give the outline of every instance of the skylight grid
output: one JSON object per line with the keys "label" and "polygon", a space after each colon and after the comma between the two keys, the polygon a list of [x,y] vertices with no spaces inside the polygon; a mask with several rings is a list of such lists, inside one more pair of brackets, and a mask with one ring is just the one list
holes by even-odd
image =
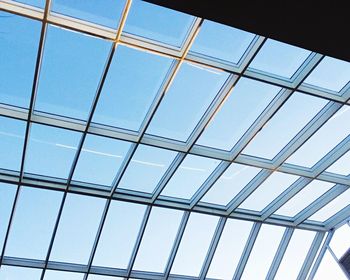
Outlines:
{"label": "skylight grid", "polygon": [[[0,17],[7,32],[0,34],[0,58],[7,62],[0,66],[0,73],[6,76],[6,83],[0,86],[0,150],[4,155],[0,160],[0,217],[4,222],[0,228],[0,277],[31,277],[35,279],[157,279],[169,277],[179,279],[250,277],[254,258],[264,255],[264,240],[270,233],[276,235],[273,248],[258,269],[261,275],[272,277],[290,269],[289,263],[297,262],[297,267],[289,274],[306,276],[322,242],[324,232],[336,226],[348,211],[346,199],[349,185],[348,173],[338,166],[347,160],[350,140],[345,122],[347,107],[342,105],[350,100],[348,62],[337,60],[253,34],[140,1],[106,1],[106,7],[94,0],[88,3],[59,0],[45,1],[50,8],[49,13],[44,15],[44,1],[0,1]],[[323,145],[322,155],[315,156],[312,164],[294,158],[308,148],[320,131],[327,135],[327,126],[339,118],[333,145]],[[228,245],[238,249],[237,255],[229,254],[235,265],[227,266],[225,244],[229,243],[228,233],[237,234],[237,241]],[[292,260],[291,253],[302,240],[305,249],[299,260]],[[281,136],[286,125],[280,122],[285,114],[291,116],[287,136]],[[17,54],[21,54],[22,46],[26,48],[26,65],[22,66]],[[326,73],[340,71],[344,74],[335,81]],[[17,39],[22,33],[29,38],[24,46]],[[307,231],[310,238],[304,240],[297,235]],[[243,225],[239,232],[233,227],[235,223]],[[158,24],[171,17],[170,25]],[[281,58],[271,62],[272,53]],[[23,82],[13,73],[18,70]],[[312,154],[317,144],[307,151]]]}

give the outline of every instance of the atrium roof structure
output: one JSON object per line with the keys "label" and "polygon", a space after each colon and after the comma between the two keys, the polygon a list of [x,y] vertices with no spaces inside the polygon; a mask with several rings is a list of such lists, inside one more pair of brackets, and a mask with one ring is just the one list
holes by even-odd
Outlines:
{"label": "atrium roof structure", "polygon": [[0,280],[24,279],[33,280],[202,279],[324,279],[346,277],[336,264],[346,250],[344,240],[349,243],[350,189],[350,63],[261,36],[138,0],[100,1],[36,0],[0,0],[0,276]]}

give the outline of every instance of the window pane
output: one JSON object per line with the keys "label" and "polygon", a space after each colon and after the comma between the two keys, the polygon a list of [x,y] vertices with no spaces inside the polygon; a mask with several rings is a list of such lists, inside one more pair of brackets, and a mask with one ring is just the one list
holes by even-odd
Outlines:
{"label": "window pane", "polygon": [[189,199],[193,196],[196,191],[204,182],[214,170],[220,161],[207,158],[192,155],[188,155],[185,159],[181,164],[178,169],[170,180],[161,194],[161,195],[177,197]]}
{"label": "window pane", "polygon": [[1,223],[0,230],[0,252],[2,252],[3,246],[3,244],[5,237],[12,209],[16,191],[16,186],[2,183],[0,183],[0,219]]}
{"label": "window pane", "polygon": [[40,279],[40,276],[42,271],[39,269],[27,268],[14,266],[10,266],[2,265],[0,271],[0,279],[9,280],[25,279],[26,280],[36,280]]}
{"label": "window pane", "polygon": [[[144,145],[139,145],[129,164],[127,169],[123,176],[121,181],[118,186],[118,188],[129,189],[144,192],[151,193],[155,188],[166,171],[176,156],[176,152]],[[143,176],[143,174],[147,174],[147,176]]]}
{"label": "window pane", "polygon": [[299,178],[298,176],[277,172],[275,172],[270,176],[238,207],[241,208],[248,209],[258,211],[262,210],[279,195],[291,185],[295,181]]}
{"label": "window pane", "polygon": [[229,219],[226,223],[225,227],[216,250],[212,261],[209,269],[207,277],[213,278],[226,279],[232,279],[233,276],[249,236],[252,225],[252,223],[238,220]]}
{"label": "window pane", "polygon": [[279,209],[274,213],[281,215],[293,217],[303,210],[305,208],[322,195],[334,186],[334,184],[316,180],[313,181],[305,187]]}
{"label": "window pane", "polygon": [[261,170],[261,169],[233,163],[230,166],[211,188],[201,201],[211,203],[222,205],[226,205],[247,185]]}
{"label": "window pane", "polygon": [[9,238],[7,243],[5,255],[10,256],[45,260],[47,252],[58,213],[62,198],[62,192],[51,191],[26,187],[22,187],[20,192],[19,199],[16,205],[16,209],[10,232]]}
{"label": "window pane", "polygon": [[14,2],[18,2],[30,5],[41,8],[44,8],[45,5],[45,1],[43,0],[17,0]]}
{"label": "window pane", "polygon": [[340,158],[326,170],[326,171],[346,176],[350,174],[350,151],[348,152]]}
{"label": "window pane", "polygon": [[323,222],[334,215],[339,211],[349,205],[350,197],[350,190],[348,190],[341,194],[322,208],[310,217],[309,220],[313,220]]}
{"label": "window pane", "polygon": [[317,271],[315,275],[314,280],[334,279],[341,280],[348,280],[348,276],[347,278],[344,273],[329,252],[330,251],[326,251],[326,252]]}
{"label": "window pane", "polygon": [[215,229],[219,218],[213,216],[197,214],[196,212],[191,215],[187,225],[171,271],[171,274],[176,274],[192,276],[198,276],[204,261],[205,257],[214,234]]}
{"label": "window pane", "polygon": [[122,201],[112,201],[105,222],[97,248],[95,256],[92,265],[99,266],[121,268],[126,269],[143,219],[146,206],[137,204],[121,202]]}
{"label": "window pane", "polygon": [[[89,274],[88,279],[89,280],[123,280],[124,278],[117,277],[107,276],[97,275],[93,274]],[[129,279],[131,279],[130,277]]]}
{"label": "window pane", "polygon": [[192,24],[194,17],[180,12],[162,7],[158,5],[154,5],[143,1],[134,1],[130,11],[124,28],[124,32],[139,36],[144,38],[149,39],[165,44],[171,45],[176,47],[180,47],[185,39]]}
{"label": "window pane", "polygon": [[124,7],[125,0],[104,0],[103,3],[97,0],[93,0],[85,1],[81,0],[77,1],[63,0],[53,0],[51,10],[69,16],[84,20],[116,29]]}
{"label": "window pane", "polygon": [[183,212],[164,208],[156,208],[155,206],[152,210],[137,256],[133,269],[137,270],[159,272],[164,272],[166,264],[172,248],[181,220]]}
{"label": "window pane", "polygon": [[0,117],[0,155],[1,153],[0,162],[0,168],[8,169],[10,170],[19,171],[21,166],[22,153],[23,149],[24,137],[26,126],[25,122],[15,120],[10,118]]}
{"label": "window pane", "polygon": [[74,158],[80,137],[80,133],[48,126],[33,124],[31,130],[27,151],[25,166],[25,172],[48,176],[63,178],[67,178]]}
{"label": "window pane", "polygon": [[270,39],[268,39],[252,62],[249,67],[254,69],[285,78],[291,78],[293,75],[311,53],[310,51],[284,43]]}
{"label": "window pane", "polygon": [[163,99],[147,131],[148,133],[174,139],[181,141],[186,141],[202,116],[218,92],[228,76],[228,74],[223,72],[219,72],[187,63],[183,63],[173,82]]}
{"label": "window pane", "polygon": [[238,64],[241,58],[251,43],[255,36],[254,34],[225,25],[214,22],[213,21],[205,20],[201,27],[200,31],[195,40],[191,48],[191,52],[202,55],[207,56],[211,58],[222,60],[231,63]]}
{"label": "window pane", "polygon": [[331,241],[330,246],[333,252],[334,252],[338,259],[340,259],[348,249],[350,246],[350,228],[348,224],[346,224],[336,230],[333,236]]}
{"label": "window pane", "polygon": [[68,194],[63,211],[54,243],[50,258],[50,260],[54,261],[69,262],[83,264],[87,264],[96,235],[102,212],[106,200],[97,198],[72,194]]}
{"label": "window pane", "polygon": [[111,44],[112,43],[76,32],[72,32],[52,26],[49,26],[47,33],[44,53],[38,90],[35,107],[36,110],[79,119],[86,120],[88,116],[103,70]]}
{"label": "window pane", "polygon": [[138,131],[147,113],[165,78],[172,61],[168,58],[140,51],[122,46],[118,46],[109,69],[93,118],[93,122]]}
{"label": "window pane", "polygon": [[332,149],[350,133],[350,113],[349,106],[344,106],[326,122],[311,138],[288,159],[287,162],[293,164],[309,167],[311,167],[315,164]]}
{"label": "window pane", "polygon": [[338,92],[349,82],[350,78],[350,63],[345,61],[340,60],[330,57],[325,57],[307,78],[304,83],[318,87],[333,91]]}
{"label": "window pane", "polygon": [[44,280],[83,280],[84,274],[80,273],[67,272],[63,271],[47,270],[45,273],[45,275]]}
{"label": "window pane", "polygon": [[120,141],[95,135],[88,135],[85,140],[74,174],[73,179],[79,181],[109,186],[111,186],[116,175],[131,145],[129,142]]}
{"label": "window pane", "polygon": [[207,127],[197,142],[197,144],[221,149],[226,150],[231,150],[233,147],[267,106],[280,89],[281,88],[264,83],[245,78],[241,78],[232,91],[221,108]]}
{"label": "window pane", "polygon": [[285,280],[289,279],[293,280],[299,278],[297,277],[309,250],[315,236],[315,232],[302,230],[295,230],[289,243],[286,251],[283,257],[282,261],[276,274],[275,279],[281,279]]}
{"label": "window pane", "polygon": [[28,107],[32,89],[34,74],[41,25],[39,21],[32,20],[12,14],[7,13],[0,11],[1,22],[0,51],[0,71],[1,75],[0,92],[0,102],[22,107]]}
{"label": "window pane", "polygon": [[284,228],[282,227],[268,225],[264,224],[261,228],[249,258],[241,279],[243,280],[260,279],[265,279],[266,276],[271,265],[284,232]]}
{"label": "window pane", "polygon": [[[271,159],[275,157],[302,128],[328,103],[323,99],[295,92],[277,112],[274,116],[254,138],[244,150],[243,153],[259,157]],[[265,144],[269,142],[269,146]]]}

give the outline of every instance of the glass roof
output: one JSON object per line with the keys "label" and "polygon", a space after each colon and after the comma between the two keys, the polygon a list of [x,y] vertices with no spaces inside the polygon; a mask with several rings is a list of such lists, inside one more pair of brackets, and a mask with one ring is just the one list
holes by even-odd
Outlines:
{"label": "glass roof", "polygon": [[0,0],[0,201],[0,280],[29,280],[210,279],[323,279],[330,269],[339,279],[346,278],[337,263],[349,246],[350,196],[350,121],[350,63],[234,28],[138,0],[100,1],[32,0]]}

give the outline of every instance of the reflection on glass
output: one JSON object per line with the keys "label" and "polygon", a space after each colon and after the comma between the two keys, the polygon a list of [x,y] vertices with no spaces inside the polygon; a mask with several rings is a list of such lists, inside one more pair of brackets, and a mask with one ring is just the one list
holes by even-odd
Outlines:
{"label": "reflection on glass", "polygon": [[275,172],[267,178],[238,208],[241,208],[258,211],[262,210],[279,195],[289,187],[292,183],[298,179],[298,176],[277,172]]}
{"label": "reflection on glass", "polygon": [[123,31],[135,35],[158,42],[176,47],[180,47],[186,38],[193,21],[194,17],[180,12],[142,1],[133,1],[133,3],[130,11]]}
{"label": "reflection on glass", "polygon": [[197,142],[197,144],[225,150],[230,150],[238,141],[275,96],[281,88],[246,78],[241,78],[232,91],[227,99],[214,118],[206,128]]}
{"label": "reflection on glass", "polygon": [[254,69],[278,76],[285,78],[290,79],[299,68],[306,59],[311,53],[310,51],[284,43],[270,39],[268,39],[265,43],[252,62],[249,67],[250,68]]}
{"label": "reflection on glass", "polygon": [[45,275],[44,280],[83,280],[84,274],[82,273],[78,273],[62,271],[51,270],[47,270],[45,273]]}
{"label": "reflection on glass", "polygon": [[316,180],[313,181],[305,187],[293,197],[285,204],[279,209],[274,213],[281,215],[293,217],[303,210],[305,208],[322,195],[334,186],[334,184]]}
{"label": "reflection on glass", "polygon": [[102,5],[100,1],[96,0],[82,1],[58,0],[52,0],[51,10],[55,12],[94,23],[106,26],[112,28],[116,29],[122,13],[125,4],[125,0],[120,0],[116,1],[112,0],[104,0]]}
{"label": "reflection on glass", "polygon": [[222,60],[231,63],[238,64],[243,55],[251,43],[255,36],[254,34],[225,25],[214,22],[213,21],[205,20],[201,26],[200,31],[195,40],[191,48],[191,53],[207,56],[211,58]]}
{"label": "reflection on glass", "polygon": [[220,239],[218,246],[216,250],[208,272],[207,277],[211,278],[222,279],[232,279],[233,276],[247,241],[252,226],[251,222],[229,219],[226,223],[225,227]]}
{"label": "reflection on glass", "polygon": [[118,46],[109,69],[93,118],[93,122],[100,123],[106,125],[138,131],[154,99],[161,87],[163,81],[171,64],[171,59],[140,51],[122,46]]}
{"label": "reflection on glass", "polygon": [[87,264],[96,235],[98,226],[100,222],[105,200],[103,199],[92,197],[72,194],[68,194],[63,210],[59,225],[51,253],[50,260],[55,261],[68,262],[82,264]]}
{"label": "reflection on glass", "polygon": [[40,8],[44,8],[45,4],[45,0],[15,0],[15,2],[17,2],[33,6]]}
{"label": "reflection on glass", "polygon": [[[155,188],[166,171],[170,165],[173,161],[177,153],[175,152],[163,149],[155,148],[151,146],[139,145],[124,174],[117,188],[129,189],[144,192],[151,193]],[[140,174],[147,174],[147,176],[140,176]]]}
{"label": "reflection on glass", "polygon": [[[0,183],[0,219],[1,223],[0,230],[0,252],[2,252],[3,246],[3,244],[5,237],[12,209],[16,191],[16,186],[2,183]],[[1,271],[0,274],[1,276]]]}
{"label": "reflection on glass", "polygon": [[314,280],[334,279],[341,280],[348,280],[348,276],[347,278],[344,273],[341,269],[340,267],[334,259],[329,251],[326,251],[326,252],[317,271],[315,275]]}
{"label": "reflection on glass", "polygon": [[350,151],[348,152],[340,158],[327,169],[326,171],[346,176],[350,174]]}
{"label": "reflection on glass", "polygon": [[[133,268],[136,270],[159,272],[164,272],[170,254],[181,220],[183,212],[164,208],[153,208],[139,249],[135,263]],[[167,226],[160,226],[165,225]]]}
{"label": "reflection on glass", "polygon": [[111,186],[116,175],[131,145],[129,142],[126,142],[94,135],[87,135],[87,136],[84,142],[74,174],[73,179],[74,180],[97,184]]}
{"label": "reflection on glass", "polygon": [[175,274],[193,276],[197,277],[199,274],[202,266],[215,230],[218,221],[218,217],[193,213],[192,213],[189,220],[187,225],[171,271],[171,274]]}
{"label": "reflection on glass", "polygon": [[88,116],[104,67],[111,44],[111,43],[103,40],[58,28],[50,25],[48,29],[46,39],[39,85],[35,105],[36,110],[79,119],[86,120]]}
{"label": "reflection on glass", "polygon": [[174,139],[181,141],[186,141],[212,101],[217,94],[227,78],[228,74],[223,72],[219,72],[193,64],[187,63],[183,63],[172,84],[163,99],[146,133]]}
{"label": "reflection on glass", "polygon": [[31,130],[27,151],[25,166],[25,172],[48,176],[63,178],[67,178],[74,158],[80,137],[80,133],[48,126],[33,124]]}
{"label": "reflection on glass", "polygon": [[307,84],[333,91],[338,92],[350,81],[350,63],[345,61],[340,60],[330,57],[325,57],[306,79],[305,82]]}
{"label": "reflection on glass", "polygon": [[226,205],[247,185],[261,170],[261,169],[233,163],[231,165],[209,190],[207,194],[203,197],[201,201],[216,204],[222,205]]}
{"label": "reflection on glass", "polygon": [[26,187],[22,187],[20,193],[19,198],[16,204],[16,208],[5,253],[5,255],[9,256],[36,259],[44,260],[46,256],[49,245],[62,198],[62,192],[51,191],[47,190]]}
{"label": "reflection on glass", "polygon": [[348,224],[346,224],[336,230],[334,234],[330,243],[330,246],[333,252],[334,252],[338,259],[340,259],[350,246],[350,228]]}
{"label": "reflection on glass", "polygon": [[0,117],[0,168],[12,170],[19,171],[21,166],[22,153],[23,149],[24,137],[26,125],[25,122],[15,120],[10,118]]}
{"label": "reflection on glass", "polygon": [[219,161],[217,160],[191,155],[187,155],[185,159],[181,164],[175,173],[167,184],[161,195],[190,199],[194,194],[197,190],[204,182],[214,170],[219,163]]}
{"label": "reflection on glass", "polygon": [[145,206],[131,203],[127,203],[119,201],[112,201],[105,222],[97,248],[95,256],[92,265],[99,266],[121,268],[127,268],[130,257],[144,216]]}
{"label": "reflection on glass", "polygon": [[41,25],[39,21],[32,20],[12,14],[7,13],[0,11],[1,24],[0,43],[0,71],[1,75],[0,92],[0,103],[4,103],[21,107],[28,107],[32,90],[35,66]]}
{"label": "reflection on glass", "polygon": [[291,139],[325,106],[327,102],[323,99],[295,92],[277,112],[273,117],[254,138],[243,151],[243,153],[259,157],[270,159],[274,158]]}
{"label": "reflection on glass", "polygon": [[314,238],[316,233],[311,231],[301,230],[295,230],[289,243],[286,251],[284,255],[281,263],[274,279],[286,280],[290,279],[291,280],[297,279],[298,274],[301,269],[306,257]]}
{"label": "reflection on glass", "polygon": [[332,149],[347,136],[350,134],[350,121],[349,123],[350,115],[350,106],[343,106],[340,110],[329,119],[313,136],[286,161],[289,163],[294,164],[302,166],[311,167],[315,164]]}
{"label": "reflection on glass", "polygon": [[246,265],[241,280],[261,279],[265,279],[274,257],[284,232],[284,228],[282,227],[268,225],[264,224],[261,228],[258,235],[253,248]]}
{"label": "reflection on glass", "polygon": [[0,271],[0,279],[9,280],[25,279],[28,280],[36,280],[40,279],[41,271],[42,273],[41,269],[36,269],[23,267],[11,266],[2,265]]}

